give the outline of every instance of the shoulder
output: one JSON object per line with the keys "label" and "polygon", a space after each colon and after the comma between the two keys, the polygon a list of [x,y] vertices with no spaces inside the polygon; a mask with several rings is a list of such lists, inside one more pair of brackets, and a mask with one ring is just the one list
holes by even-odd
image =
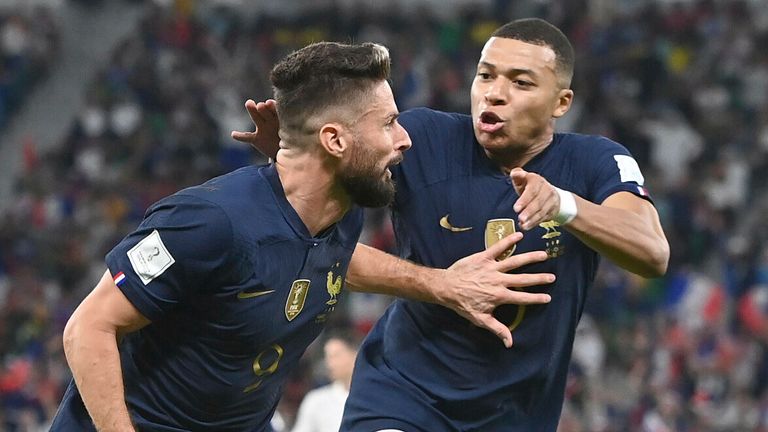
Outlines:
{"label": "shoulder", "polygon": [[218,205],[223,208],[233,205],[247,203],[251,200],[247,199],[248,198],[269,192],[268,183],[264,176],[261,173],[265,167],[253,166],[248,166],[211,179],[204,183],[181,190],[176,195],[195,197]]}
{"label": "shoulder", "polygon": [[150,208],[150,212],[168,206],[180,206],[186,209],[197,209],[204,216],[219,215],[211,222],[230,223],[235,230],[242,226],[249,225],[249,221],[258,220],[268,221],[279,213],[276,207],[274,193],[267,178],[262,173],[265,167],[249,166],[214,178],[202,184],[183,189],[175,194],[160,201]]}
{"label": "shoulder", "polygon": [[[403,112],[400,117],[400,122],[409,134],[413,144],[412,148],[406,153],[405,159],[408,163],[409,155],[418,155],[431,164],[435,163],[434,158],[456,158],[463,148],[471,149],[474,141],[474,132],[470,116],[463,114],[442,112],[426,108],[417,108]],[[415,156],[410,156],[413,160]]]}
{"label": "shoulder", "polygon": [[209,231],[230,230],[230,219],[219,203],[193,193],[188,193],[188,190],[183,190],[162,199],[150,206],[147,211],[142,225],[148,225],[165,228],[180,227],[190,228],[194,227],[199,228],[200,232]]}
{"label": "shoulder", "polygon": [[619,191],[627,191],[647,199],[647,192],[643,187],[645,179],[638,164],[629,151],[621,144],[604,136],[575,134],[558,134],[560,138],[559,148],[565,156],[562,163],[567,163],[569,168],[562,170],[569,174],[565,185],[582,185],[576,191],[586,198],[594,202],[601,202],[607,197]]}
{"label": "shoulder", "polygon": [[589,172],[598,172],[617,165],[635,163],[629,151],[622,145],[606,137],[597,135],[588,135],[573,133],[560,133],[555,135],[553,150],[546,159],[552,162],[558,162],[562,165],[567,165],[569,169],[579,172],[583,175]]}
{"label": "shoulder", "polygon": [[234,239],[234,224],[229,216],[218,203],[198,196],[181,191],[155,203],[148,209],[144,219],[138,228],[123,241],[137,241],[155,230],[176,257],[187,257],[195,260],[202,259],[216,260],[220,257],[227,255]]}
{"label": "shoulder", "polygon": [[428,108],[415,108],[404,111],[399,117],[399,121],[408,132],[411,133],[411,129],[415,129],[438,126],[447,127],[466,127],[468,124],[471,128],[471,117],[465,114],[451,113],[439,111]]}
{"label": "shoulder", "polygon": [[594,154],[602,154],[608,151],[617,152],[623,154],[628,154],[627,149],[621,144],[606,137],[598,135],[590,135],[575,133],[558,133],[554,135],[561,144],[560,149],[564,151]]}

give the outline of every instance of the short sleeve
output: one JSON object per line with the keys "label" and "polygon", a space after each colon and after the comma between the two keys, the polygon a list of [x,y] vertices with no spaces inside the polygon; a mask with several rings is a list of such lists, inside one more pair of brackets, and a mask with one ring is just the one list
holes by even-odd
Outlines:
{"label": "short sleeve", "polygon": [[214,204],[199,198],[181,195],[174,195],[156,203],[147,211],[145,218],[136,230],[127,236],[106,255],[106,262],[116,284],[133,305],[147,318],[154,321],[173,308],[186,297],[214,285],[226,266],[233,241],[231,222],[222,209]]}
{"label": "short sleeve", "polygon": [[592,144],[598,148],[592,153],[597,156],[592,160],[594,173],[590,186],[591,193],[589,198],[596,203],[601,203],[610,196],[618,192],[626,191],[652,202],[651,198],[644,185],[645,179],[637,162],[626,148],[617,143],[606,138],[599,138]]}

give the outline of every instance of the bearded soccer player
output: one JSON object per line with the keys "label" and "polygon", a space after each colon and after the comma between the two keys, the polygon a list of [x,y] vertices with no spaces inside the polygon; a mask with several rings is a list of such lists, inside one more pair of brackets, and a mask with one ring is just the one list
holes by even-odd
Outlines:
{"label": "bearded soccer player", "polygon": [[[442,267],[467,254],[486,248],[522,229],[526,234],[509,255],[545,249],[550,258],[517,271],[553,272],[558,279],[550,285],[537,287],[532,291],[551,293],[552,302],[540,305],[502,305],[495,310],[492,321],[480,309],[455,309],[479,326],[471,326],[446,307],[412,300],[395,300],[367,337],[359,352],[341,431],[497,431],[501,432],[556,431],[563,402],[565,385],[575,331],[601,255],[641,277],[655,277],[665,273],[670,250],[637,163],[623,146],[605,137],[553,132],[556,119],[568,113],[574,94],[570,87],[574,64],[573,47],[559,29],[540,19],[524,19],[508,23],[495,31],[482,50],[471,92],[471,116],[424,109],[405,111],[400,118],[414,145],[402,164],[391,171],[398,187],[392,213],[400,255],[427,266]],[[405,274],[391,271],[397,264],[367,247],[357,246],[347,275],[350,285],[391,288],[407,282]],[[274,139],[234,134],[268,154],[274,153]],[[269,104],[248,107],[256,125],[264,122]],[[503,347],[486,328],[503,339],[508,348]]]}
{"label": "bearded soccer player", "polygon": [[[321,42],[295,52],[275,66],[270,76],[283,122],[281,148],[274,165],[246,167],[167,197],[150,207],[138,229],[121,241],[106,257],[108,271],[72,315],[64,331],[65,352],[74,377],[65,394],[51,429],[55,431],[180,431],[267,431],[287,373],[295,366],[308,345],[317,337],[340,297],[351,255],[362,229],[362,211],[358,206],[381,206],[391,202],[394,191],[389,170],[411,145],[408,135],[397,121],[398,113],[389,84],[389,54],[385,48],[377,44],[349,45]],[[418,269],[426,281],[416,288],[431,286],[426,282],[453,283],[456,272],[494,279],[498,289],[511,285],[509,278],[489,253],[469,257],[447,270]],[[508,260],[506,266],[527,264]],[[550,275],[540,275],[540,284]]]}

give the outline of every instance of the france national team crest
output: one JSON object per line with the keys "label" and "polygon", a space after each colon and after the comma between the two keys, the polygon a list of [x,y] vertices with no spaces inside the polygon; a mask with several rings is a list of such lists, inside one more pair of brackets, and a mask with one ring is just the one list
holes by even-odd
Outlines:
{"label": "france national team crest", "polygon": [[310,285],[310,280],[306,279],[300,279],[293,282],[285,306],[285,315],[289,322],[291,321],[299,315],[303,309],[307,296]]}
{"label": "france national team crest", "polygon": [[[512,219],[493,219],[487,221],[485,232],[485,245],[486,249],[490,247],[502,239],[515,232],[515,221]],[[514,253],[516,246],[515,244],[497,257],[496,260],[500,261],[509,257]]]}

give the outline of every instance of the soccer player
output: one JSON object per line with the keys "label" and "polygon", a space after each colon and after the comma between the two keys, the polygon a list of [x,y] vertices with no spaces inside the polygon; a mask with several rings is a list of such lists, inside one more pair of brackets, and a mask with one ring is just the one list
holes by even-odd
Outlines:
{"label": "soccer player", "polygon": [[[552,294],[552,302],[538,305],[499,306],[493,317],[507,325],[502,331],[494,322],[481,327],[470,326],[445,307],[411,300],[395,300],[367,337],[359,352],[341,431],[556,431],[563,402],[567,371],[575,331],[601,255],[641,277],[656,277],[665,273],[670,249],[636,162],[623,146],[604,137],[554,132],[555,120],[568,112],[574,95],[570,87],[574,64],[573,47],[560,30],[540,18],[511,21],[496,30],[482,49],[471,91],[471,116],[416,108],[402,113],[400,120],[412,138],[413,149],[392,173],[398,189],[391,213],[401,256],[429,266],[443,267],[459,257],[485,248],[521,229],[527,233],[509,254],[545,249],[550,258],[523,270],[555,273],[556,282],[533,290]],[[402,274],[392,273],[387,257],[357,246],[347,275],[350,285],[395,286],[404,282]],[[270,122],[271,102],[247,105],[256,125]],[[232,134],[270,155],[276,140],[257,135],[258,139],[243,133]],[[509,345],[509,331],[514,333],[514,345],[506,350],[484,329],[491,329]],[[479,316],[468,309],[471,321]]]}
{"label": "soccer player", "polygon": [[297,414],[296,421],[291,432],[338,432],[341,422],[345,402],[349,391],[354,365],[359,343],[351,334],[340,332],[329,335],[324,344],[324,360],[331,383],[312,390],[307,393],[301,403]]}
{"label": "soccer player", "polygon": [[[275,164],[243,168],[167,197],[150,207],[138,229],[126,237],[106,256],[107,270],[94,289],[75,310],[64,331],[65,352],[74,377],[65,394],[52,426],[52,431],[202,431],[267,431],[286,376],[309,344],[317,337],[341,295],[350,258],[362,229],[362,211],[358,206],[382,206],[391,202],[394,192],[389,170],[411,145],[408,135],[397,121],[398,113],[389,84],[389,57],[387,49],[377,44],[349,45],[321,42],[295,52],[277,64],[270,74],[281,117],[282,146]],[[437,284],[451,284],[458,279],[455,272],[493,279],[500,289],[510,281],[505,267],[527,264],[524,260],[495,263],[494,256],[504,250],[500,247],[493,252],[470,257],[448,270],[421,269],[420,274]],[[532,253],[529,262],[540,260]]]}

